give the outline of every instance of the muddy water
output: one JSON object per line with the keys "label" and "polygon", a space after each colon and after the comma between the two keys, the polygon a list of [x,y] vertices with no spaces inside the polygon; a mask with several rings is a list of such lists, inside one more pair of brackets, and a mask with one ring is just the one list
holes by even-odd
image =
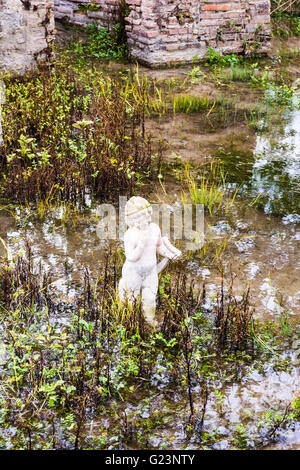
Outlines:
{"label": "muddy water", "polygon": [[[152,129],[168,141],[167,157],[171,162],[178,155],[197,164],[213,159],[221,160],[224,164],[231,185],[241,185],[239,196],[230,213],[206,218],[206,238],[220,243],[226,240],[227,246],[221,262],[227,273],[231,271],[236,274],[235,295],[241,294],[245,286],[251,284],[252,302],[258,317],[266,320],[276,318],[285,311],[300,324],[300,227],[299,195],[300,155],[300,111],[296,109],[285,109],[275,127],[255,133],[243,124],[208,133],[201,127],[201,119],[197,116],[179,115],[151,123]],[[0,214],[0,236],[5,240],[12,252],[16,253],[24,247],[24,233],[32,246],[35,258],[42,260],[45,266],[53,271],[57,290],[66,302],[73,303],[82,274],[82,265],[87,266],[95,277],[102,269],[104,255],[108,247],[97,238],[95,218],[89,217],[74,227],[61,225],[59,215],[51,215],[44,223],[33,222],[30,218],[24,224],[24,214],[17,221],[4,210]],[[219,389],[225,397],[219,406],[213,396],[209,398],[205,423],[206,430],[212,432],[217,429],[222,438],[215,446],[219,449],[228,449],[233,445],[230,438],[239,424],[247,423],[248,429],[254,429],[258,418],[266,410],[277,406],[281,411],[299,391],[300,377],[298,351],[292,349],[286,352],[286,358],[290,357],[294,366],[292,370],[250,369],[238,383],[229,383]],[[168,448],[185,448],[187,441],[182,423],[188,411],[181,397],[175,394],[166,402],[164,393],[169,385],[161,383],[154,373],[153,381],[157,380],[157,393],[152,397],[150,408],[146,409],[134,400],[126,405],[127,414],[140,409],[141,416],[151,414],[156,407],[163,410],[166,416],[166,424],[162,430],[154,433],[149,446],[159,449],[166,441]],[[208,302],[220,285],[219,260],[206,263],[196,255],[188,264],[189,272],[201,283],[206,282]],[[271,448],[300,449],[300,428],[283,432],[278,443]],[[174,179],[167,188],[168,197],[161,191],[159,184],[151,193],[151,200],[167,202],[174,201],[179,197],[180,187]],[[99,429],[110,425],[109,421],[97,420],[90,424],[90,435],[97,434]],[[201,404],[197,397],[200,391],[194,388],[195,403],[201,410]],[[254,208],[248,204],[260,194],[258,206]],[[198,448],[197,442],[189,441],[189,448]]]}
{"label": "muddy water", "polygon": [[[282,412],[299,389],[299,372],[295,368],[292,373],[282,372],[272,372],[260,373],[256,371],[250,372],[237,384],[229,385],[219,389],[223,396],[219,405],[214,394],[208,398],[204,430],[211,435],[217,436],[217,442],[213,445],[213,449],[220,450],[226,450],[236,448],[237,431],[242,424],[248,432],[248,445],[252,447],[254,439],[259,447],[259,437],[257,433],[258,421],[263,419],[266,410],[274,409]],[[168,393],[168,383],[164,385],[160,384],[156,392],[146,397],[142,397],[126,404],[122,409],[129,419],[133,416],[146,419],[151,417],[158,409],[164,418],[164,425],[160,430],[159,426],[152,432],[147,444],[148,448],[159,449],[165,448],[170,449],[199,449],[199,443],[196,436],[187,436],[185,425],[190,408],[186,405],[186,398],[175,392]],[[269,449],[292,449],[296,450],[300,448],[299,434],[300,426],[296,425],[292,430],[285,430],[280,433],[276,444],[265,448]],[[104,431],[112,428],[115,423],[112,419],[106,418],[93,420],[87,427],[87,434],[89,438],[95,438]],[[201,410],[200,387],[194,387],[193,392],[196,410]],[[127,447],[135,448],[134,443]]]}
{"label": "muddy water", "polygon": [[[206,263],[196,255],[188,263],[189,272],[198,279],[199,284],[205,281],[208,294],[212,296],[220,287],[220,263],[228,275],[232,272],[236,275],[235,286],[235,293],[240,296],[246,286],[250,284],[256,315],[262,319],[275,319],[281,312],[288,311],[291,316],[300,318],[300,266],[299,253],[300,233],[296,223],[287,224],[280,219],[265,214],[251,207],[244,201],[237,201],[229,216],[225,214],[217,217],[206,217],[206,240],[216,246],[226,241],[226,249],[221,259],[215,259]],[[95,277],[98,271],[101,272],[104,255],[108,247],[97,238],[95,219],[90,219],[75,228],[58,226],[55,218],[41,224],[30,222],[25,228],[18,228],[13,218],[2,214],[1,221],[0,235],[6,242],[14,254],[25,247],[24,234],[31,243],[36,258],[42,259],[46,267],[54,273],[57,288],[64,294],[72,297],[80,280],[83,266],[87,266]]]}
{"label": "muddy water", "polygon": [[[260,132],[256,137],[253,152],[249,154],[247,165],[248,175],[247,179],[237,173],[238,161],[240,160],[239,149],[235,151],[220,151],[219,155],[227,170],[231,180],[240,182],[242,191],[250,197],[260,195],[258,205],[266,214],[280,215],[285,223],[300,221],[300,119],[299,94],[295,92],[292,109],[287,108],[279,111],[280,115],[280,123],[274,127],[270,125],[268,131]],[[260,123],[261,127],[266,127],[263,118]]]}
{"label": "muddy water", "polygon": [[[230,269],[236,276],[235,287],[235,293],[241,294],[246,285],[250,286],[257,317],[269,319],[288,309],[290,315],[300,316],[300,290],[299,233],[294,226],[285,227],[280,220],[268,218],[248,208],[243,208],[240,214],[236,211],[236,219],[229,221],[225,219],[217,221],[211,228],[216,239],[227,239],[227,247],[222,260],[222,264],[229,273]],[[215,265],[202,265],[198,269],[197,274],[206,280],[207,289],[212,293],[216,290],[216,283],[217,271]]]}
{"label": "muddy water", "polygon": [[[229,216],[207,217],[206,228],[210,224],[211,230],[206,234],[217,242],[227,239],[227,247],[221,263],[237,275],[235,282],[235,295],[241,294],[245,286],[250,283],[252,291],[252,301],[255,307],[257,316],[263,319],[276,319],[286,309],[299,325],[300,315],[299,232],[295,223],[286,223],[280,218],[266,214],[250,206],[243,200],[237,200]],[[263,413],[272,408],[283,413],[286,405],[298,394],[300,381],[299,351],[292,349],[282,357],[275,357],[271,365],[259,370],[253,366],[240,378],[218,387],[224,398],[220,406],[214,395],[209,398],[205,420],[205,430],[212,434],[217,432],[218,440],[214,445],[214,449],[229,449],[236,446],[235,435],[242,423],[247,430],[251,444],[252,434],[254,440],[258,420],[262,419]],[[24,247],[24,232],[32,245],[36,259],[40,259],[55,274],[55,286],[61,299],[72,305],[78,292],[78,286],[82,280],[82,265],[87,266],[95,277],[102,270],[103,260],[107,247],[101,244],[97,236],[95,220],[88,219],[74,228],[59,226],[59,220],[52,217],[42,224],[28,222],[25,227],[19,227],[10,215],[1,215],[1,234],[14,254]],[[158,408],[164,416],[164,426],[153,429],[147,445],[151,448],[160,449],[165,444],[169,449],[200,448],[196,437],[187,436],[184,424],[189,414],[186,397],[175,393],[170,394],[169,383],[161,371],[154,372],[151,387],[151,396],[132,397],[122,405],[113,403],[109,408],[117,407],[119,416],[125,411],[127,416],[137,416],[141,419],[150,418]],[[213,295],[219,289],[220,275],[217,262],[205,265],[196,255],[189,263],[189,270],[200,285],[205,279],[207,294],[207,308]],[[111,415],[103,413],[103,417],[95,418],[87,427],[87,436],[91,439],[109,432],[119,423]],[[288,431],[282,431],[274,448],[300,449],[299,427]],[[194,387],[193,392],[196,409],[202,410],[200,387]],[[293,368],[281,371],[281,361],[290,358]],[[153,198],[161,196],[158,189],[153,194]],[[279,363],[278,371],[273,365]],[[129,448],[136,448],[134,443]]]}
{"label": "muddy water", "polygon": [[[213,237],[227,240],[228,244],[221,263],[238,275],[235,284],[235,292],[239,293],[246,284],[250,284],[257,315],[266,319],[278,316],[284,311],[297,318],[299,325],[300,313],[300,204],[300,122],[299,95],[294,94],[293,108],[280,109],[280,118],[275,126],[271,126],[266,130],[266,123],[261,121],[261,129],[255,135],[245,125],[235,125],[210,134],[203,132],[200,119],[196,116],[177,116],[153,125],[169,142],[168,150],[170,159],[180,155],[185,159],[201,165],[211,157],[221,160],[226,170],[227,178],[235,187],[240,186],[240,195],[243,200],[239,199],[231,216],[207,221],[211,224]],[[270,372],[262,375],[255,371],[246,375],[240,383],[225,387],[222,391],[225,397],[222,407],[226,420],[220,418],[213,399],[208,404],[208,420],[206,424],[212,431],[219,427],[224,437],[215,447],[219,449],[229,449],[230,445],[227,436],[232,433],[238,424],[247,421],[251,422],[252,413],[257,416],[270,406],[287,404],[299,390],[299,359],[294,358],[295,368],[289,372]],[[208,290],[211,294],[216,291],[218,271],[215,265],[204,265],[200,262],[196,268],[193,262],[190,267],[199,278],[205,279]],[[270,448],[279,449],[300,449],[300,429],[298,425],[294,430],[282,433],[278,443]],[[244,201],[251,201],[259,195],[255,210]]]}

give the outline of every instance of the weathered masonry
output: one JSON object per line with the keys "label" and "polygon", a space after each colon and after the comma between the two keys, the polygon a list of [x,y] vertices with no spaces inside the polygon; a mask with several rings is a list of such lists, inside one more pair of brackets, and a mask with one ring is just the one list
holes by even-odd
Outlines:
{"label": "weathered masonry", "polygon": [[117,23],[119,19],[118,16],[120,0],[54,0],[55,7],[55,19],[63,19],[73,24],[80,26],[86,26],[94,22],[95,22],[102,27],[109,27]]}
{"label": "weathered masonry", "polygon": [[[173,63],[190,62],[196,56],[200,58],[206,54],[209,47],[225,53],[234,52],[250,52],[263,53],[268,51],[270,36],[270,0],[126,0],[126,8],[121,10],[126,12],[126,28],[131,56],[136,59],[151,66],[159,66]],[[54,36],[54,16],[59,20],[65,19],[72,24],[84,26],[95,21],[99,26],[110,27],[120,21],[120,0],[0,0],[0,70],[22,73],[32,68],[41,60],[47,59]]]}
{"label": "weathered masonry", "polygon": [[[209,46],[224,53],[237,52],[246,52],[264,53],[268,51],[270,39],[270,0],[126,0],[128,15],[126,19],[126,27],[131,54],[140,61],[153,66],[164,65],[170,63],[190,62],[195,56],[202,57],[206,54]],[[74,24],[83,25],[96,22],[101,26],[109,26],[118,21],[118,10],[119,0],[55,0],[55,16],[59,19],[65,19]]]}
{"label": "weathered masonry", "polygon": [[270,35],[270,2],[257,0],[233,0],[229,1],[219,0],[174,0],[128,0],[133,2],[134,6],[128,20],[128,38],[132,52],[139,59],[154,65],[171,62],[191,61],[195,56],[202,57],[206,54],[209,46],[224,53],[247,51],[251,50],[261,53],[268,51]]}
{"label": "weathered masonry", "polygon": [[53,11],[54,1],[32,0],[0,0],[0,70],[21,74],[35,67],[40,60],[45,60],[49,56],[51,43],[54,38],[54,20]]}

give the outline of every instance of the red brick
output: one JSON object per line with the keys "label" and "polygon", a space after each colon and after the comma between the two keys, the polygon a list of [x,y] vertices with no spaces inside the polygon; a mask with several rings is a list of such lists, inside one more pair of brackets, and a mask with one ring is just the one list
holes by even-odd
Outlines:
{"label": "red brick", "polygon": [[228,11],[232,8],[230,4],[210,4],[202,6],[202,10],[207,11]]}

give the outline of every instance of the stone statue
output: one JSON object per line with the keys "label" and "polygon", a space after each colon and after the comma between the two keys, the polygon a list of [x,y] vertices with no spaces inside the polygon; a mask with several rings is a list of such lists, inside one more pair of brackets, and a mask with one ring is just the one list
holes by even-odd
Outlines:
{"label": "stone statue", "polygon": [[[122,273],[122,277],[119,283],[119,297],[122,302],[127,301],[132,302],[141,295],[143,315],[148,325],[155,328],[158,324],[155,318],[156,302],[156,298],[158,287],[158,274],[167,264],[169,259],[175,259],[181,256],[181,252],[171,244],[167,237],[162,237],[160,229],[158,225],[151,222],[152,214],[152,208],[149,202],[141,197],[132,197],[127,203],[125,207],[125,221],[129,228],[126,232],[124,238],[126,260],[123,266]],[[157,253],[165,258],[157,265]]]}

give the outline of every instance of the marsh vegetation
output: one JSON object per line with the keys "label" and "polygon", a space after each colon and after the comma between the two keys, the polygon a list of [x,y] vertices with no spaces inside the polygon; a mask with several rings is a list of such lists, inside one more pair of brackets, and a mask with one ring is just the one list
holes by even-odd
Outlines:
{"label": "marsh vegetation", "polygon": [[[11,449],[222,449],[297,448],[299,444],[299,405],[300,296],[297,251],[299,212],[299,46],[297,27],[291,27],[292,48],[277,38],[270,58],[246,58],[231,54],[223,57],[211,48],[204,62],[163,70],[147,70],[126,61],[126,47],[120,44],[121,28],[111,34],[91,28],[84,33],[93,40],[76,39],[65,47],[58,43],[54,63],[22,78],[4,76],[7,92],[3,115],[4,144],[0,151],[0,402],[0,448]],[[152,202],[205,204],[205,243],[199,252],[186,251],[183,257],[161,274],[157,310],[162,320],[161,331],[147,331],[139,305],[123,306],[117,302],[116,289],[124,256],[121,242],[101,242],[96,236],[97,214],[95,208],[101,202],[117,202],[119,195],[145,194]]]}

